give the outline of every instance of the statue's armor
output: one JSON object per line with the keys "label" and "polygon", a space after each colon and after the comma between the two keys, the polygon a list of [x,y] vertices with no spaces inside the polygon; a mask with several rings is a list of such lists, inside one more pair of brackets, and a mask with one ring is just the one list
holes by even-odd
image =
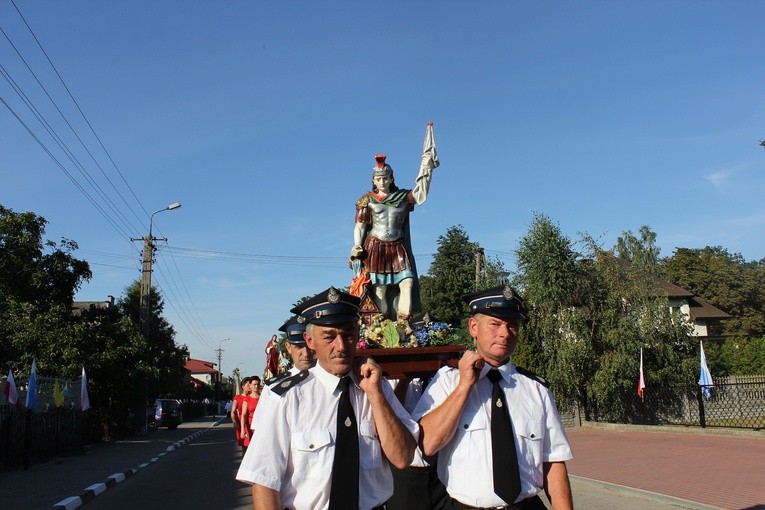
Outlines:
{"label": "statue's armor", "polygon": [[403,238],[403,232],[402,228],[409,212],[409,208],[405,202],[397,207],[393,207],[382,203],[370,202],[367,207],[372,211],[372,226],[368,234],[382,241],[394,241]]}

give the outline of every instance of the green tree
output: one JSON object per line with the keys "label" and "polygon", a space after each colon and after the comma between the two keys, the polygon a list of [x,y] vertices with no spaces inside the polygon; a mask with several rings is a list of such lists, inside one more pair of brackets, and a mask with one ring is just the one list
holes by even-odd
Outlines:
{"label": "green tree", "polygon": [[143,381],[144,373],[144,354],[146,350],[146,341],[130,318],[124,316],[116,305],[107,308],[95,307],[83,311],[80,317],[80,330],[74,349],[77,355],[66,359],[66,371],[74,374],[70,377],[78,376],[83,366],[87,372],[91,406],[101,411],[109,437],[126,432],[122,430],[128,409],[136,410],[140,408],[144,396],[137,394],[138,381]]}
{"label": "green tree", "polygon": [[[627,262],[591,244],[591,255],[595,255],[597,286],[602,289],[597,302],[592,302],[596,324],[593,329],[597,332],[595,354],[598,360],[598,368],[588,387],[590,410],[603,419],[624,421],[638,411],[636,401],[626,397],[635,395],[640,351],[643,350],[647,391],[652,387],[663,387],[687,384],[695,379],[698,362],[698,344],[690,335],[690,328],[681,313],[670,309],[668,298],[659,291],[655,275],[658,270],[645,267],[642,262]],[[656,402],[654,409],[673,408],[680,404],[670,399]]]}
{"label": "green tree", "polygon": [[706,341],[704,345],[710,370],[714,378],[732,375],[762,375],[765,371],[765,337],[751,338],[734,337],[726,339],[721,343]]}
{"label": "green tree", "polygon": [[587,273],[570,239],[563,235],[559,227],[545,215],[537,214],[533,219],[527,234],[520,240],[517,255],[518,273],[514,282],[519,288],[529,312],[529,320],[524,323],[518,348],[513,355],[513,362],[542,374],[549,379],[557,397],[562,400],[576,400],[587,403],[586,384],[597,368],[592,355],[592,336],[583,299],[586,295]]}
{"label": "green tree", "polygon": [[[636,402],[629,397],[635,394],[640,350],[643,347],[646,366],[652,367],[646,374],[650,385],[667,385],[690,382],[697,359],[685,322],[671,312],[667,298],[656,293],[657,251],[653,248],[655,238],[647,227],[641,230],[641,239],[629,234],[612,250],[603,250],[591,236],[583,235],[584,255],[577,253],[571,240],[560,232],[560,228],[544,215],[536,215],[528,232],[519,243],[517,283],[529,309],[529,319],[524,325],[518,350],[513,356],[514,362],[531,368],[549,379],[556,397],[563,402],[577,400],[584,408],[586,417],[620,421],[628,420],[636,411]],[[666,402],[664,406],[673,406],[676,402]]]}
{"label": "green tree", "polygon": [[423,310],[439,320],[458,327],[468,315],[467,305],[462,301],[461,296],[475,289],[475,273],[477,244],[470,241],[467,233],[461,225],[449,227],[446,234],[438,237],[438,248],[427,274],[420,276],[420,294]]}
{"label": "green tree", "polygon": [[638,267],[645,273],[660,276],[661,268],[659,255],[661,250],[656,246],[656,234],[647,226],[642,226],[639,230],[639,238],[629,230],[623,232],[622,236],[618,237],[614,252],[615,256],[622,260],[628,261]]}
{"label": "green tree", "polygon": [[[150,331],[148,344],[144,342],[141,357],[138,363],[139,370],[149,376],[150,399],[165,396],[174,396],[173,392],[184,386],[187,381],[187,373],[184,367],[185,360],[188,356],[188,349],[185,345],[179,346],[175,343],[175,332],[173,327],[162,315],[164,308],[164,301],[158,291],[152,286],[150,304]],[[118,306],[124,316],[129,318],[134,328],[140,328],[140,281],[136,281],[126,289],[125,294],[118,302]]]}
{"label": "green tree", "polygon": [[71,303],[76,290],[92,276],[87,262],[75,258],[73,252],[78,248],[75,242],[63,238],[59,244],[43,240],[46,222],[44,218],[31,212],[17,213],[0,205],[0,338],[4,338],[0,345],[0,357],[20,374],[30,367],[33,359],[37,359],[40,373],[58,373],[62,356],[71,356],[75,352],[72,347],[78,336],[78,326],[71,313]]}
{"label": "green tree", "polygon": [[721,246],[698,249],[678,248],[673,255],[665,263],[669,279],[674,283],[686,289],[724,311],[732,316],[721,323],[712,327],[712,334],[726,336],[751,338],[765,335],[765,266],[760,262],[746,262],[740,254],[731,254]]}

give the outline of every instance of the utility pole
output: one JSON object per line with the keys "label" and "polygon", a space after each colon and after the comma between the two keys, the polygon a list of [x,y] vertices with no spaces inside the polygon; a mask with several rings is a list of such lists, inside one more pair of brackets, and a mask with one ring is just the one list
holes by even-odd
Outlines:
{"label": "utility pole", "polygon": [[221,343],[230,340],[230,338],[225,338],[219,342],[219,346],[217,350],[216,350],[218,362],[218,375],[216,383],[215,390],[216,405],[220,398],[219,390],[222,383],[223,372],[222,371],[222,354],[224,351],[221,347]]}
{"label": "utility pole", "polygon": [[[219,374],[222,374],[222,365],[221,361],[222,357],[222,353],[225,351],[223,349],[219,347],[216,351],[217,352],[218,366],[218,370]],[[219,375],[219,379],[221,379],[223,375]]]}
{"label": "utility pole", "polygon": [[150,363],[151,339],[150,321],[151,317],[151,277],[153,269],[155,246],[154,241],[159,240],[167,241],[167,238],[153,238],[153,216],[164,211],[173,210],[181,207],[181,203],[173,203],[164,208],[154,212],[150,216],[149,236],[140,238],[131,238],[131,241],[143,241],[144,245],[142,257],[142,273],[140,291],[140,329],[147,343],[145,358],[146,365],[145,370],[143,394],[143,401],[138,410],[143,414],[138,416],[141,424],[139,435],[148,435],[148,413],[149,383],[148,368]]}
{"label": "utility pole", "polygon": [[142,333],[148,341],[150,337],[150,325],[151,315],[150,311],[151,295],[151,283],[154,257],[154,253],[156,249],[154,241],[158,240],[167,241],[166,238],[155,238],[151,234],[147,237],[132,239],[133,241],[140,240],[144,240],[144,246],[142,258],[142,274],[140,290],[140,328]]}
{"label": "utility pole", "polygon": [[478,245],[476,246],[475,261],[475,290],[480,290],[480,284],[483,264],[484,254],[484,249]]}
{"label": "utility pole", "polygon": [[[155,247],[154,240],[161,240],[167,241],[167,238],[155,238],[152,234],[151,224],[150,231],[148,236],[140,238],[131,238],[132,242],[142,240],[144,244],[142,258],[142,273],[140,289],[140,313],[139,318],[140,326],[140,330],[147,342],[147,346],[145,356],[146,365],[145,369],[148,370],[150,359],[151,344],[150,340],[151,336],[150,329],[151,315],[151,281],[153,266]],[[143,403],[140,407],[143,412],[143,420],[140,421],[141,425],[138,435],[144,435],[148,434],[148,413],[149,377],[147,371],[144,376]]]}

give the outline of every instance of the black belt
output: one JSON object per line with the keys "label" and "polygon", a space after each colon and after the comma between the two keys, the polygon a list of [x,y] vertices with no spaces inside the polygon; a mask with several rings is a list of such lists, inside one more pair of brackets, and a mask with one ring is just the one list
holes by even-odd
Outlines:
{"label": "black belt", "polygon": [[520,510],[527,509],[531,510],[537,508],[546,508],[538,496],[533,496],[510,505],[493,507],[476,507],[465,504],[453,498],[451,498],[452,507],[456,509],[465,510]]}

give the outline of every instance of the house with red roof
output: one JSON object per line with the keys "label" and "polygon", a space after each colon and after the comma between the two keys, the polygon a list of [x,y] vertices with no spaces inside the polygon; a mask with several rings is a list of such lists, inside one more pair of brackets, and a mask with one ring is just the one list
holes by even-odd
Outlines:
{"label": "house with red roof", "polygon": [[221,382],[220,373],[216,367],[216,363],[209,361],[202,360],[191,358],[187,358],[183,367],[190,373],[191,381],[196,387],[203,385],[214,388],[217,383]]}

